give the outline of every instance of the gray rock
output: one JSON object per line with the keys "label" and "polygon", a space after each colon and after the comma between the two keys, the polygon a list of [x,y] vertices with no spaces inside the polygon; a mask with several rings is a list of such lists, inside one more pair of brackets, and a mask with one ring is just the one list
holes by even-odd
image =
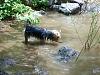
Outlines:
{"label": "gray rock", "polygon": [[100,68],[98,67],[99,68],[94,68],[93,70],[93,74],[100,73]]}
{"label": "gray rock", "polygon": [[38,66],[34,66],[35,71],[33,72],[37,75],[48,75],[48,71],[42,67],[37,65]]}
{"label": "gray rock", "polygon": [[67,2],[74,3],[84,4],[84,0],[70,0]]}
{"label": "gray rock", "polygon": [[16,61],[14,59],[10,58],[4,58],[0,59],[0,67],[5,68],[10,66],[14,66],[16,63]]}
{"label": "gray rock", "polygon": [[85,11],[90,12],[99,12],[100,14],[100,4],[92,3],[88,3],[86,6]]}
{"label": "gray rock", "polygon": [[53,4],[60,5],[61,4],[61,0],[48,0],[48,5],[50,6],[55,5]]}
{"label": "gray rock", "polygon": [[62,12],[67,15],[72,14],[76,14],[80,12],[80,5],[77,3],[63,3],[59,6],[59,10],[58,8],[59,12]]}
{"label": "gray rock", "polygon": [[5,71],[0,69],[0,75],[9,75],[9,74],[5,72]]}
{"label": "gray rock", "polygon": [[73,59],[78,56],[79,52],[73,49],[74,48],[67,47],[64,47],[60,48],[57,54],[57,59],[60,61],[67,62]]}

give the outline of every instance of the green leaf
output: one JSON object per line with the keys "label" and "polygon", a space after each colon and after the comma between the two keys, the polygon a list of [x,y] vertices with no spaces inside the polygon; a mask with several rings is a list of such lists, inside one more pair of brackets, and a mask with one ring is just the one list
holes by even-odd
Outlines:
{"label": "green leaf", "polygon": [[5,0],[5,2],[9,2],[9,0]]}

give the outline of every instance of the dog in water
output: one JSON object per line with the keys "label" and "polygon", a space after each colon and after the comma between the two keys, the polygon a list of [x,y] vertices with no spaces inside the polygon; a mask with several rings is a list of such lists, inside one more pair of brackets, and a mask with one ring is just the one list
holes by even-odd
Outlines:
{"label": "dog in water", "polygon": [[60,32],[56,30],[47,30],[47,29],[35,26],[32,26],[29,20],[27,20],[25,27],[24,33],[25,39],[25,44],[29,43],[28,42],[28,38],[33,37],[34,37],[42,41],[51,40],[52,41],[59,42],[59,40],[61,37]]}

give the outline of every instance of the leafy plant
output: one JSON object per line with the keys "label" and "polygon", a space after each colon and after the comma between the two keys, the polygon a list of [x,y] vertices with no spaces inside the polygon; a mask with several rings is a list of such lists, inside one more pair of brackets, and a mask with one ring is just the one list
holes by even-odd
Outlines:
{"label": "leafy plant", "polygon": [[13,17],[18,19],[19,20],[24,20],[28,19],[33,23],[31,24],[35,24],[39,23],[39,19],[37,15],[36,17],[36,13],[35,15],[34,12],[29,6],[25,6],[25,5],[21,3],[21,0],[4,0],[4,1],[0,6],[0,20],[7,19],[9,17],[13,18]]}
{"label": "leafy plant", "polygon": [[36,11],[29,11],[31,12],[27,12],[22,14],[16,14],[16,18],[19,20],[26,21],[27,19],[34,25],[41,23],[40,22],[40,20],[37,14],[39,14],[34,12]]}
{"label": "leafy plant", "polygon": [[12,8],[13,12],[19,14],[27,12],[31,10],[31,8],[27,6],[26,6],[23,4],[21,4],[15,3],[13,7]]}
{"label": "leafy plant", "polygon": [[0,5],[0,20],[4,19],[8,17],[12,17],[10,16],[14,15],[14,13],[12,9],[16,2],[17,3],[21,3],[21,1],[19,0],[3,0],[5,1],[1,4]]}
{"label": "leafy plant", "polygon": [[48,5],[48,0],[32,0],[33,7],[43,9],[47,7]]}

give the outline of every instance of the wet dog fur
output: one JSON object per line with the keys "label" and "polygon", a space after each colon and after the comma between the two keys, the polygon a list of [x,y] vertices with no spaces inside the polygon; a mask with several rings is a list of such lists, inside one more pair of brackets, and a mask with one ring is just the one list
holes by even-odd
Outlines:
{"label": "wet dog fur", "polygon": [[50,40],[53,41],[58,42],[59,40],[59,38],[61,38],[60,34],[61,33],[56,30],[47,30],[47,29],[35,26],[32,26],[30,22],[28,20],[25,26],[24,34],[25,40],[25,44],[29,43],[28,42],[28,38],[33,37],[34,37],[42,41]]}

